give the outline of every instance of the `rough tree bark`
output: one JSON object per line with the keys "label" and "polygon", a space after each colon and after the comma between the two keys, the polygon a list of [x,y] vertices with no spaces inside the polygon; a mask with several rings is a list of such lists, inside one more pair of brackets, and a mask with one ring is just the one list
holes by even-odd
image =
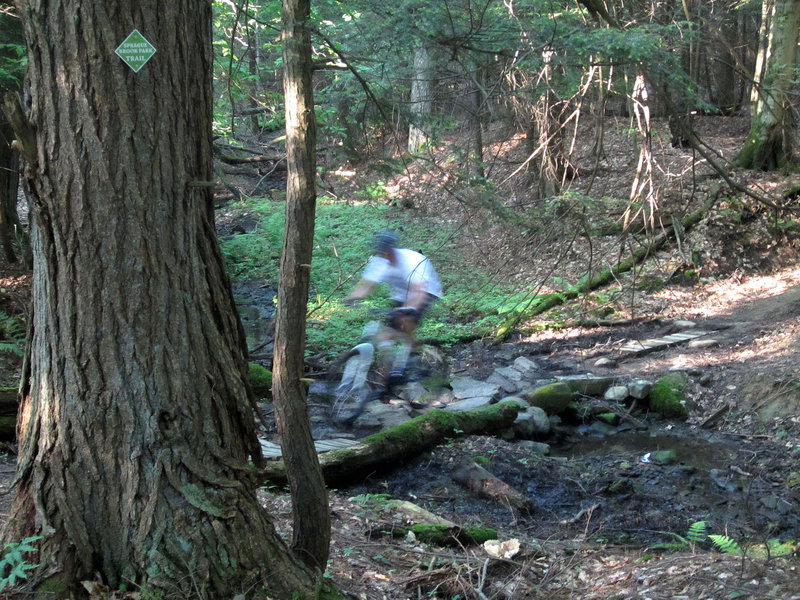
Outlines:
{"label": "rough tree bark", "polygon": [[[29,52],[30,128],[19,133],[27,160],[25,182],[33,204],[33,329],[30,353],[21,388],[17,495],[4,537],[6,543],[31,535],[41,536],[34,582],[58,597],[81,596],[80,580],[100,580],[114,590],[124,583],[183,597],[229,598],[256,584],[274,598],[312,595],[317,578],[281,541],[256,496],[257,484],[249,460],[260,463],[244,341],[214,229],[212,194],[212,102],[211,3],[199,0],[178,3],[164,0],[85,2],[78,0],[18,0],[17,8],[24,23]],[[135,28],[156,46],[157,54],[136,74],[115,55],[114,48]]]}
{"label": "rough tree bark", "polygon": [[283,4],[283,44],[288,170],[285,231],[281,263],[273,365],[273,398],[277,426],[288,471],[294,517],[293,547],[302,559],[311,566],[324,570],[329,551],[330,533],[330,519],[326,491],[313,441],[306,402],[304,374],[305,328],[314,230],[316,166],[315,152],[316,132],[314,113],[310,32],[308,27],[310,0],[285,0]]}

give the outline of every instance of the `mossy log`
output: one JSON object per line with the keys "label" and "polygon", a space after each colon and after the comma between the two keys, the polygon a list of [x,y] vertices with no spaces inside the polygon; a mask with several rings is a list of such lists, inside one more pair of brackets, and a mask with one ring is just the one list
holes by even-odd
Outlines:
{"label": "mossy log", "polygon": [[[366,474],[391,469],[447,439],[462,435],[491,433],[511,427],[521,407],[515,402],[503,402],[464,412],[452,412],[435,409],[399,426],[364,438],[356,445],[343,449],[320,454],[319,459],[325,481],[329,485],[350,481]],[[284,462],[280,460],[271,462],[262,472],[263,480],[282,485],[287,481]]]}
{"label": "mossy log", "polygon": [[[502,325],[495,334],[494,343],[499,343],[505,340],[512,332],[522,319],[531,317],[541,314],[554,307],[613,282],[616,282],[620,274],[627,272],[662,248],[675,234],[676,227],[667,227],[652,239],[650,243],[635,250],[628,259],[611,268],[605,269],[585,278],[576,286],[567,290],[536,296],[525,310],[515,314]],[[721,188],[717,188],[701,208],[687,215],[680,220],[680,229],[688,230],[700,222],[714,205],[721,193]]]}

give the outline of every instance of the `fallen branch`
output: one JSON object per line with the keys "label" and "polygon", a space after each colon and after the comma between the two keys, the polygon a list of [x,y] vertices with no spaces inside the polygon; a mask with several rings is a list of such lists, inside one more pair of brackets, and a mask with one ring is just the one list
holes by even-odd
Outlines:
{"label": "fallen branch", "polygon": [[[620,274],[630,271],[637,265],[662,248],[671,238],[675,237],[675,227],[668,227],[655,236],[650,243],[637,249],[628,259],[611,268],[605,269],[584,280],[576,286],[567,290],[541,295],[533,298],[527,309],[515,314],[500,327],[495,335],[494,342],[499,343],[506,339],[523,318],[529,318],[543,313],[552,308],[610,283],[615,282]],[[717,201],[720,194],[719,187],[700,208],[680,219],[681,229],[686,231],[701,221]]]}
{"label": "fallen branch", "polygon": [[468,461],[457,468],[453,474],[453,479],[470,491],[482,497],[487,498],[503,506],[508,506],[527,511],[532,511],[533,505],[531,499],[472,461]]}

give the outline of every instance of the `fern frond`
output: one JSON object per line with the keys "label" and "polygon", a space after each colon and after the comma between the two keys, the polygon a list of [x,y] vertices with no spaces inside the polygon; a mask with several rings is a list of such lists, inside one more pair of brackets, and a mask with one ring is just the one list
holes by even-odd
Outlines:
{"label": "fern frond", "polygon": [[725,535],[719,535],[713,534],[708,536],[709,538],[720,551],[725,554],[732,554],[741,555],[742,551],[740,545],[733,539]]}
{"label": "fern frond", "polygon": [[5,353],[13,354],[17,356],[23,356],[23,351],[19,344],[12,342],[6,342],[0,341],[0,354]]}
{"label": "fern frond", "polygon": [[694,544],[698,544],[702,542],[706,539],[707,535],[706,525],[706,521],[697,521],[690,526],[687,533],[687,537],[690,543]]}

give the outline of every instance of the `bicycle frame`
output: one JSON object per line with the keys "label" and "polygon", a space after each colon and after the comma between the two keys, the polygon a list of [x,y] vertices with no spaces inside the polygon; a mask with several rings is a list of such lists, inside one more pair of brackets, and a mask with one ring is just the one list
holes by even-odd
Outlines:
{"label": "bicycle frame", "polygon": [[[347,353],[341,381],[335,390],[336,398],[333,408],[334,417],[352,423],[363,411],[368,402],[378,399],[388,387],[388,373],[381,373],[384,352],[388,349],[379,347],[384,333],[390,328],[376,321],[370,321],[365,325],[360,342]],[[411,351],[411,344],[406,341],[393,340],[389,342],[394,352],[393,365],[405,364]],[[353,400],[356,404],[353,414],[344,419],[342,413],[347,410],[347,404]],[[370,381],[370,372],[379,375]]]}

